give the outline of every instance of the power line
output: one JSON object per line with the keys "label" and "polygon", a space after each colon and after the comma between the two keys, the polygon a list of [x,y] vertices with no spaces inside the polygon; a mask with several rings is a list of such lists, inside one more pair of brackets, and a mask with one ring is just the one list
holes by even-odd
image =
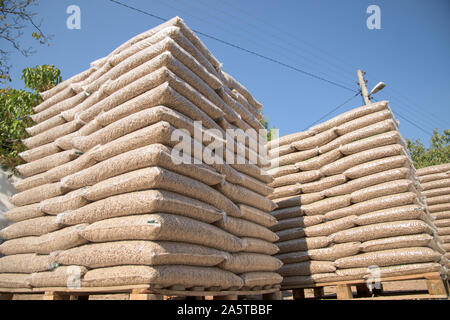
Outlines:
{"label": "power line", "polygon": [[[385,91],[390,97],[389,101],[390,100],[396,100],[398,105],[401,106],[403,105],[401,104],[405,104],[404,108],[408,108],[408,112],[415,112],[415,113],[420,116],[418,117],[422,122],[426,119],[433,122],[440,122],[442,126],[442,124],[444,124],[441,119],[430,111],[421,107],[416,104],[415,103],[415,108],[411,101],[407,101],[405,95],[405,98],[400,97],[404,95],[394,89],[392,85],[390,85],[386,87]],[[423,111],[426,110],[428,111]],[[438,119],[440,120],[435,120]]]}
{"label": "power line", "polygon": [[309,76],[336,86],[345,89],[349,91],[356,92],[356,90],[347,87],[333,81],[324,78],[290,65],[284,63],[275,59],[262,55],[258,53],[233,44],[215,37],[213,36],[208,35],[198,31],[194,31],[196,32],[217,41],[227,45],[231,46],[259,57],[278,64]]}
{"label": "power line", "polygon": [[[255,36],[260,37],[262,36],[251,31],[242,32],[241,27],[235,30],[229,26],[230,23],[219,18],[217,16],[213,17],[209,14],[206,15],[207,18],[193,14],[186,7],[192,8],[196,12],[200,11],[193,4],[197,5],[198,3],[194,1],[183,2],[185,7],[179,8],[182,2],[178,1],[176,2],[177,6],[170,5],[167,0],[156,0],[165,6],[175,10],[179,10],[196,19],[204,22],[221,29],[228,34],[234,34],[246,41],[245,43],[252,43],[258,45],[264,52],[271,51],[275,51],[279,61],[281,56],[292,62],[296,63],[299,61],[293,59],[288,55],[290,48],[287,50],[278,50],[280,46],[271,46],[266,39],[263,43],[255,41]],[[309,73],[343,85],[348,86],[348,84],[344,84],[341,80],[331,79],[335,76],[330,75],[318,70],[317,65],[313,63],[315,71],[309,69]],[[307,58],[298,54],[293,54],[307,60]],[[252,33],[255,35],[249,38],[248,35]],[[305,71],[304,65],[301,70]],[[222,21],[224,23],[218,23],[218,21]],[[228,26],[228,28],[224,28],[224,26]],[[206,6],[210,9],[214,11],[213,9]],[[342,76],[337,77],[342,79]]]}
{"label": "power line", "polygon": [[436,121],[433,121],[428,118],[424,116],[420,113],[411,108],[408,104],[405,104],[396,97],[392,96],[390,100],[392,104],[397,106],[402,109],[402,112],[407,112],[407,113],[410,117],[414,118],[416,123],[421,123],[424,127],[431,128],[435,128],[436,126]]}
{"label": "power line", "polygon": [[303,131],[305,131],[307,130],[315,124],[319,122],[324,119],[331,114],[336,111],[340,108],[345,105],[357,96],[360,95],[360,92],[357,92],[356,94],[352,96],[348,99],[339,105],[334,108],[330,111],[314,122],[304,129]]}
{"label": "power line", "polygon": [[[428,135],[431,133],[414,122],[410,120],[406,117],[396,111],[395,110],[395,114],[400,118],[401,118],[417,128],[422,131]],[[378,102],[378,100],[373,98],[371,99],[377,102]],[[392,111],[394,112],[393,109]]]}
{"label": "power line", "polygon": [[423,112],[421,107],[417,105],[414,101],[410,99],[406,96],[397,91],[390,87],[389,91],[391,91],[391,95],[396,96],[398,101],[403,100],[401,101],[405,103],[405,105],[410,106],[410,109],[418,114],[427,118],[432,122],[439,122],[440,125],[447,126],[448,124],[441,118],[431,113],[430,113],[428,109],[427,112]]}
{"label": "power line", "polygon": [[140,9],[136,8],[115,0],[109,0],[109,1],[125,7],[138,12],[152,17],[158,19],[162,21],[166,21],[169,19],[165,19],[156,15],[150,13]]}
{"label": "power line", "polygon": [[418,125],[410,120],[408,120],[408,119],[397,112],[396,111],[397,116],[398,116],[409,123],[414,126],[428,135],[430,135],[430,132],[429,132]]}
{"label": "power line", "polygon": [[[255,20],[259,20],[263,26],[270,30],[271,29],[280,32],[280,34],[285,36],[286,39],[290,38],[294,40],[293,44],[294,46],[297,42],[301,42],[313,49],[319,51],[322,55],[327,56],[346,65],[346,66],[353,70],[358,69],[352,65],[332,54],[318,47],[316,47],[304,40],[299,38],[294,34],[282,29],[278,27],[272,23],[257,16],[255,16],[241,8],[234,5],[230,0],[222,1],[219,2],[229,6],[229,7],[234,8],[242,13]],[[295,46],[300,49],[304,50],[306,49],[301,47],[297,45]],[[321,59],[325,61],[331,65],[332,64],[323,58]],[[347,71],[339,67],[345,74]]]}
{"label": "power line", "polygon": [[[425,117],[421,116],[415,116],[415,115],[411,113],[412,109],[405,105],[398,98],[394,97],[390,97],[390,99],[383,99],[385,100],[389,100],[391,105],[395,105],[396,111],[401,108],[401,112],[405,112],[408,114],[408,118],[410,116],[415,119],[413,120],[406,120],[409,122],[414,122],[416,126],[420,126],[426,130],[431,131],[436,127],[434,123],[429,121]],[[372,98],[373,100],[377,101],[376,99]]]}
{"label": "power line", "polygon": [[[417,123],[422,125],[424,127],[433,127],[434,125],[424,117],[420,115],[414,114],[412,109],[405,105],[396,97],[392,96],[386,92],[384,96],[380,93],[380,99],[378,100],[388,100],[390,103],[390,105],[395,105],[395,108],[402,112],[405,112],[409,117],[414,118]],[[375,100],[373,97],[371,99]],[[381,97],[385,97],[386,98],[381,98]]]}
{"label": "power line", "polygon": [[[314,78],[349,91],[357,93],[351,97],[344,102],[333,109],[310,125],[311,126],[319,122],[346,104],[350,101],[355,97],[360,94],[360,91],[355,90],[336,82],[317,75],[299,68],[280,61],[276,59],[263,55],[259,53],[229,42],[221,39],[215,36],[210,35],[203,32],[199,30],[191,29],[196,33],[208,38],[237,49],[259,57],[268,61],[272,62],[290,69],[308,76]],[[116,0],[108,0],[111,2],[129,9],[149,16],[162,21],[167,21],[168,19],[159,16],[138,8],[128,5]],[[396,112],[398,116],[427,134],[430,134],[426,130],[412,121],[401,115]]]}
{"label": "power line", "polygon": [[[268,61],[272,62],[290,69],[308,76],[322,81],[341,88],[349,91],[356,92],[357,91],[348,87],[331,80],[322,77],[288,64],[284,63],[280,61],[266,56],[251,50],[244,48],[240,46],[221,39],[198,30],[192,29],[196,33],[226,45],[240,50],[259,57]],[[111,2],[117,4],[135,11],[152,17],[164,21],[169,20],[153,14],[148,12],[126,4],[116,0],[108,0]]]}
{"label": "power line", "polygon": [[[332,55],[318,47],[316,47],[309,43],[301,39],[299,39],[293,34],[279,28],[267,21],[246,11],[240,7],[234,5],[232,1],[228,0],[229,1],[220,1],[220,3],[228,6],[244,15],[253,19],[254,20],[259,20],[265,28],[269,30],[271,29],[279,31],[281,36],[294,39],[296,42],[293,43],[287,42],[298,48],[301,48],[295,43],[300,41],[308,46],[322,54],[328,56],[341,63],[347,67],[351,67],[353,69],[357,69],[347,62],[339,58],[334,55]],[[422,107],[411,101],[407,102],[407,97],[399,92],[395,90],[391,87],[392,93],[390,95],[398,100],[403,96],[405,101],[410,107],[409,109],[416,111],[423,118],[425,117],[444,124],[441,118],[432,113],[428,109],[425,113]],[[326,62],[334,67],[330,62],[323,58],[320,58],[316,57]],[[345,70],[339,66],[339,68],[335,66],[336,69]],[[414,106],[418,108],[414,110],[412,107]],[[347,72],[344,72],[346,78],[347,76]]]}
{"label": "power line", "polygon": [[[404,104],[396,103],[397,104],[399,108],[406,109],[411,112],[411,111],[415,111],[419,115],[416,120],[418,119],[420,123],[421,122],[427,126],[433,127],[435,125],[430,123],[427,119],[427,118],[431,120],[432,118],[430,114],[405,106],[402,105]],[[243,19],[218,8],[214,8],[206,6],[209,10],[210,11],[215,12],[219,12],[228,17],[231,17],[237,20],[243,21],[243,24],[252,27],[253,25],[253,29],[258,29],[259,27],[247,21],[244,21]],[[290,41],[282,41],[283,45],[286,44],[294,46],[296,45]],[[400,96],[396,97],[393,93],[392,98],[400,102]],[[312,60],[308,59],[302,55],[297,55],[300,57],[308,60],[310,61]],[[244,11],[240,9],[242,8],[236,8],[237,10],[238,11],[242,13]],[[283,47],[288,49],[287,53],[290,49],[293,49],[285,46]],[[267,35],[271,36],[272,35],[266,32]],[[277,40],[281,38],[276,36]],[[406,120],[411,123],[412,121],[410,120]],[[248,14],[247,15],[252,18],[252,16]],[[216,14],[215,20],[216,19],[218,19]],[[257,18],[261,21],[264,21],[259,18]],[[271,29],[272,28],[266,27],[267,29]],[[322,58],[325,62],[329,62],[327,61]],[[168,6],[173,8],[172,6],[168,5]],[[290,38],[294,38],[292,35]],[[220,3],[223,4],[222,0]],[[204,0],[200,0],[198,1],[202,1]],[[396,91],[394,90],[392,89],[392,91]],[[434,121],[438,121],[440,120],[436,120]],[[192,6],[189,7],[193,8]],[[282,30],[281,33],[283,34]],[[160,1],[162,0],[157,0]],[[417,123],[416,126],[418,125]]]}
{"label": "power line", "polygon": [[[201,0],[193,1],[185,0],[181,2],[177,1],[177,5],[183,3],[184,7],[189,7],[198,12],[200,8],[204,10],[208,10],[207,17],[209,17],[210,24],[214,24],[224,30],[223,25],[231,29],[228,33],[238,34],[243,39],[245,38],[247,42],[251,42],[275,52],[280,56],[285,56],[288,60],[298,62],[294,60],[299,58],[308,64],[309,68],[313,65],[312,69],[316,69],[315,73],[327,78],[334,77],[338,78],[340,83],[344,84],[343,78],[350,78],[349,74],[345,71],[343,75],[341,69],[338,73],[338,68],[333,64],[329,63],[324,59],[319,58],[317,54],[307,55],[303,54],[305,50],[298,50],[295,48],[300,48],[291,39],[283,40],[279,34],[275,34],[271,32],[266,32],[254,24],[249,21],[250,19],[245,20],[238,16],[232,14],[215,6],[211,6],[210,0],[206,3]],[[231,20],[240,21],[244,22],[239,24],[237,30],[233,30],[230,24]],[[175,9],[174,7],[167,4],[167,0],[156,0],[160,2],[163,1],[165,5]],[[327,64],[333,68],[328,67],[325,73],[321,70]],[[229,19],[226,20],[220,17],[220,13]],[[256,36],[263,40],[256,42],[255,40]],[[271,37],[275,40],[269,41],[266,39]],[[339,76],[326,74],[330,72]],[[354,81],[352,77],[350,81],[353,85]],[[252,34],[252,39],[246,36]],[[244,29],[243,26],[248,26],[248,29]],[[187,14],[194,16],[192,13]],[[220,4],[224,4],[221,0]],[[200,20],[206,21],[204,18]],[[224,23],[219,23],[220,20]],[[311,74],[314,71],[310,70]]]}

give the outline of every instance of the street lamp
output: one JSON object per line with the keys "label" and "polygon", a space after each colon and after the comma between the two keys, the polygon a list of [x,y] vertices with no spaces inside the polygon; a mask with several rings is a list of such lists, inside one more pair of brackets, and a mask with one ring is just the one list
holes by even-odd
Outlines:
{"label": "street lamp", "polygon": [[371,90],[370,95],[372,95],[380,91],[385,88],[386,84],[384,82],[380,82]]}

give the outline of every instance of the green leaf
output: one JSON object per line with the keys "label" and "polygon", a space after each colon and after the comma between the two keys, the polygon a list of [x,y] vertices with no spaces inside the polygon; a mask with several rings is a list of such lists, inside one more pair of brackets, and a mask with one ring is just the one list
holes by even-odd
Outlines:
{"label": "green leaf", "polygon": [[[53,66],[44,65],[31,68],[27,68],[22,71],[22,78],[25,83],[25,87],[33,90],[33,92],[8,88],[0,89],[0,166],[5,168],[14,170],[15,166],[24,163],[18,154],[26,149],[21,140],[28,137],[25,128],[35,125],[29,116],[33,114],[33,108],[42,101],[38,92],[47,90],[53,87],[62,81],[60,74],[60,70]],[[0,79],[4,79],[7,75],[1,74]]]}
{"label": "green leaf", "polygon": [[417,169],[425,167],[447,163],[450,163],[450,130],[444,130],[443,134],[439,134],[438,130],[435,129],[432,136],[430,140],[430,146],[428,149],[424,147],[423,143],[419,140],[414,141],[408,140],[407,143],[408,150],[410,151],[411,157],[413,159],[414,165]]}

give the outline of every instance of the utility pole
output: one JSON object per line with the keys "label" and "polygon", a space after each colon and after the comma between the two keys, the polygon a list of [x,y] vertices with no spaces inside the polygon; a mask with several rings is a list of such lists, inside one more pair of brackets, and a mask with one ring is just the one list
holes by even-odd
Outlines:
{"label": "utility pole", "polygon": [[[369,97],[369,93],[366,85],[366,81],[364,78],[364,74],[365,74],[362,70],[358,69],[357,72],[358,81],[361,91],[362,98],[365,105],[368,105],[372,103]],[[357,285],[357,290],[358,294],[364,297],[370,297],[371,295],[369,289],[366,285],[359,285],[358,287]],[[381,282],[377,282],[375,287],[371,289],[373,297],[382,294],[383,290],[383,285]],[[395,124],[396,124],[396,120],[394,119],[393,119]],[[384,87],[384,83],[383,85],[380,90]]]}
{"label": "utility pole", "polygon": [[361,69],[357,70],[357,73],[359,85],[361,89],[361,93],[363,100],[364,104],[367,105],[371,104],[370,97],[369,99],[369,94],[364,77],[364,73]]}

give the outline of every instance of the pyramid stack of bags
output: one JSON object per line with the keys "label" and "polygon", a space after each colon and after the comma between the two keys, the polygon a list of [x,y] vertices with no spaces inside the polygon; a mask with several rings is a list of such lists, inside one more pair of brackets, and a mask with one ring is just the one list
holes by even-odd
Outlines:
{"label": "pyramid stack of bags", "polygon": [[[445,257],[450,260],[450,165],[449,163],[422,168],[417,170],[417,174],[423,190],[422,194],[425,196],[429,211],[433,219],[442,243],[441,244],[442,248],[446,251]],[[447,263],[447,269],[450,269],[450,263]]]}
{"label": "pyramid stack of bags", "polygon": [[[0,287],[102,287],[147,284],[155,288],[226,290],[254,290],[278,287],[283,278],[276,272],[283,263],[273,256],[279,251],[274,242],[279,238],[269,229],[278,221],[268,213],[276,206],[267,196],[274,191],[267,185],[274,180],[261,169],[269,164],[268,158],[259,155],[258,148],[266,144],[262,134],[249,132],[244,143],[236,138],[224,147],[226,129],[262,129],[260,122],[262,105],[254,99],[245,87],[221,69],[221,65],[200,40],[177,16],[169,21],[131,39],[106,57],[92,63],[91,68],[40,94],[44,101],[36,107],[32,119],[37,124],[27,129],[31,137],[23,140],[28,149],[20,155],[27,163],[16,168],[26,178],[14,185],[19,192],[11,200],[16,207],[5,214],[14,224],[0,231],[0,235],[5,241],[0,247],[0,252],[5,255],[0,261]],[[225,161],[220,148],[214,149],[206,160],[201,152],[186,152],[178,157],[175,149],[181,141],[198,148],[209,144],[212,140],[221,142],[220,147],[239,153],[241,160],[257,159],[246,163]],[[202,127],[198,127],[195,121],[201,121]]]}
{"label": "pyramid stack of bags", "polygon": [[280,222],[272,228],[280,238],[277,244],[281,251],[276,255],[284,264],[279,273],[284,277],[282,287],[304,286],[324,282],[364,279],[374,276],[385,277],[435,271],[441,271],[443,249],[439,246],[436,232],[424,202],[411,160],[387,102],[383,101],[351,110],[306,131],[285,136],[268,143],[273,168],[267,171],[276,179],[268,185],[276,189],[270,197],[279,207],[271,213]]}

